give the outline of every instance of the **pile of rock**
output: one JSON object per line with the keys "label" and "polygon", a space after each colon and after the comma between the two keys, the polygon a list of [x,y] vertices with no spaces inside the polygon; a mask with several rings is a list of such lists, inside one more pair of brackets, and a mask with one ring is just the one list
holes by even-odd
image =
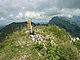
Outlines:
{"label": "pile of rock", "polygon": [[73,42],[78,41],[80,41],[79,37],[75,38],[73,38],[71,37],[70,43],[73,44]]}
{"label": "pile of rock", "polygon": [[46,39],[43,35],[39,34],[35,35],[30,35],[30,38],[34,41],[32,42],[36,41],[37,42],[46,40]]}

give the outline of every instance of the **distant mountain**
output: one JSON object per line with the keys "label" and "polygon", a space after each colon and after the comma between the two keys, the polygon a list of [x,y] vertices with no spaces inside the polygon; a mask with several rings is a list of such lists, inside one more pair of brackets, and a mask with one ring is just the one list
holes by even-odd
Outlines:
{"label": "distant mountain", "polygon": [[68,19],[69,18],[61,17],[54,17],[49,21],[49,25],[56,25],[60,27],[65,29],[65,30],[69,32],[73,35],[80,37],[80,27],[76,24]]}
{"label": "distant mountain", "polygon": [[[14,22],[6,26],[2,29],[1,28],[0,32],[5,34],[5,35],[9,34],[18,30],[20,30],[25,27],[27,27],[27,22]],[[32,22],[32,25],[34,25],[36,24]]]}
{"label": "distant mountain", "polygon": [[[23,28],[27,27],[27,22],[14,22],[6,26],[0,30],[0,34],[1,38],[4,37],[5,39],[5,36],[12,34],[14,32],[22,30]],[[36,24],[32,22],[32,25],[36,25]]]}
{"label": "distant mountain", "polygon": [[6,26],[0,26],[0,30],[5,27]]}
{"label": "distant mountain", "polygon": [[70,19],[77,24],[78,24],[79,27],[80,25],[80,16],[74,16]]}

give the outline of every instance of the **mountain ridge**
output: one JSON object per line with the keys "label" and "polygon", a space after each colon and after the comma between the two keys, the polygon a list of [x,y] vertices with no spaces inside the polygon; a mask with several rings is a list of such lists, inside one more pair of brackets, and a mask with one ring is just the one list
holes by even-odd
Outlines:
{"label": "mountain ridge", "polygon": [[[4,40],[1,38],[4,38],[8,35],[12,34],[14,32],[22,30],[23,28],[27,28],[27,22],[14,22],[10,24],[5,26],[5,27],[0,30],[0,35],[1,39],[0,40]],[[33,26],[36,25],[35,23],[31,22]]]}
{"label": "mountain ridge", "polygon": [[[35,38],[34,42],[29,36],[27,32],[26,34],[23,30],[14,32],[12,35],[8,35],[2,43],[0,43],[0,60],[54,60],[52,59],[57,60],[79,60],[80,58],[80,54],[78,53],[80,53],[79,49],[80,51],[79,42],[80,44],[80,39],[76,39],[76,37],[73,37],[67,32],[63,29],[62,29],[57,26],[36,26],[33,28],[35,32],[35,35],[40,35],[45,37],[47,39],[42,39],[44,40],[40,39],[43,41],[37,40]],[[27,30],[29,29],[24,28]],[[75,42],[74,40],[75,38]]]}
{"label": "mountain ridge", "polygon": [[69,20],[64,17],[54,17],[49,21],[49,25],[56,25],[60,27],[65,29],[65,30],[69,32],[73,35],[80,37],[80,28],[76,23]]}

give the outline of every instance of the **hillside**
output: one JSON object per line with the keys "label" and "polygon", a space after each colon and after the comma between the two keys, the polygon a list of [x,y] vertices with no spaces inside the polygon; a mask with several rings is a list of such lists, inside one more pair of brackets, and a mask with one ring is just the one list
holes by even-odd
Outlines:
{"label": "hillside", "polygon": [[42,40],[43,39],[39,40],[41,41],[37,40],[36,39],[39,39],[37,38],[34,40],[36,41],[34,41],[30,38],[28,33],[25,33],[26,29],[27,30],[29,29],[25,28],[19,31],[14,32],[10,35],[6,36],[6,37],[2,43],[0,43],[0,60],[80,60],[80,45],[79,47],[80,43],[80,39],[75,37],[71,37],[71,35],[63,29],[60,28],[56,26],[36,26],[33,28],[35,32],[35,35],[40,35],[46,38]]}
{"label": "hillside", "polygon": [[80,25],[80,16],[74,16],[70,19],[77,24],[79,27]]}
{"label": "hillside", "polygon": [[69,32],[73,35],[80,37],[80,27],[76,24],[68,19],[64,17],[54,17],[49,21],[49,25],[56,25],[60,27],[65,29],[65,30]]}
{"label": "hillside", "polygon": [[[5,35],[11,34],[12,33],[18,30],[20,30],[26,27],[27,27],[27,22],[14,22],[8,25],[2,29],[0,31],[2,33]],[[32,22],[32,25],[34,25],[36,24]]]}
{"label": "hillside", "polygon": [[[6,26],[0,30],[0,37],[3,38],[4,38],[8,35],[12,34],[13,32],[20,31],[22,29],[27,27],[27,22],[14,22]],[[33,27],[34,25],[36,24],[32,22]],[[1,38],[0,40],[2,40]]]}

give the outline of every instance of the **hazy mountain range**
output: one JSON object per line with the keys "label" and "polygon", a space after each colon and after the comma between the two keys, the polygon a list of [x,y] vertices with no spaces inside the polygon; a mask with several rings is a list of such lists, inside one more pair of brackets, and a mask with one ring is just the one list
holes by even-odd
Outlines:
{"label": "hazy mountain range", "polygon": [[78,24],[79,27],[80,25],[80,16],[74,16],[70,19],[77,24]]}
{"label": "hazy mountain range", "polygon": [[69,19],[64,17],[54,17],[50,20],[49,24],[52,25],[56,25],[62,28],[63,28],[67,31],[71,33],[72,35],[76,35],[76,36],[80,37],[80,28],[76,23]]}
{"label": "hazy mountain range", "polygon": [[[80,37],[80,27],[79,27],[80,25],[79,24],[80,22],[79,22],[80,20],[79,20],[79,16],[78,17],[75,16],[76,17],[68,18],[68,17],[60,17],[60,16],[53,17],[52,19],[48,22],[48,24],[45,22],[45,24],[35,24],[34,22],[33,25],[38,25],[39,26],[39,25],[48,25],[49,24],[49,25],[56,25],[58,26],[65,29],[67,31],[70,32],[72,35],[75,35]],[[27,26],[27,22],[15,22],[15,23],[12,23],[8,25],[6,27],[4,27],[5,25],[0,26],[1,32],[3,31],[3,34],[5,32],[5,35],[6,35],[6,31],[8,31],[8,34],[10,31],[11,33],[15,31],[18,29],[18,30],[24,28],[24,26]],[[36,20],[37,21],[37,20]],[[3,27],[4,27],[4,28]],[[3,28],[3,29],[2,29]]]}
{"label": "hazy mountain range", "polygon": [[[35,32],[35,36],[37,36],[39,35],[40,37],[38,38],[38,37],[34,40],[34,43],[33,40],[29,37],[29,33],[24,33],[28,30],[27,26],[27,22],[15,22],[10,24],[6,26],[0,30],[0,49],[1,55],[0,53],[1,57],[0,60],[17,60],[15,59],[19,60],[21,59],[26,60],[26,59],[30,60],[34,60],[38,58],[36,57],[40,58],[37,60],[47,60],[45,59],[52,60],[72,60],[70,59],[75,60],[80,60],[80,38],[79,40],[80,34],[80,27],[74,22],[73,22],[69,19],[65,17],[61,17],[55,16],[57,17],[54,17],[50,20],[48,24],[36,24],[32,22],[33,27],[34,25],[33,29]],[[42,37],[46,38],[42,40],[42,39],[40,40],[42,41],[38,40],[36,42],[36,39],[37,39],[42,38]],[[25,55],[25,59],[24,57]],[[29,55],[31,56],[28,56]]]}

